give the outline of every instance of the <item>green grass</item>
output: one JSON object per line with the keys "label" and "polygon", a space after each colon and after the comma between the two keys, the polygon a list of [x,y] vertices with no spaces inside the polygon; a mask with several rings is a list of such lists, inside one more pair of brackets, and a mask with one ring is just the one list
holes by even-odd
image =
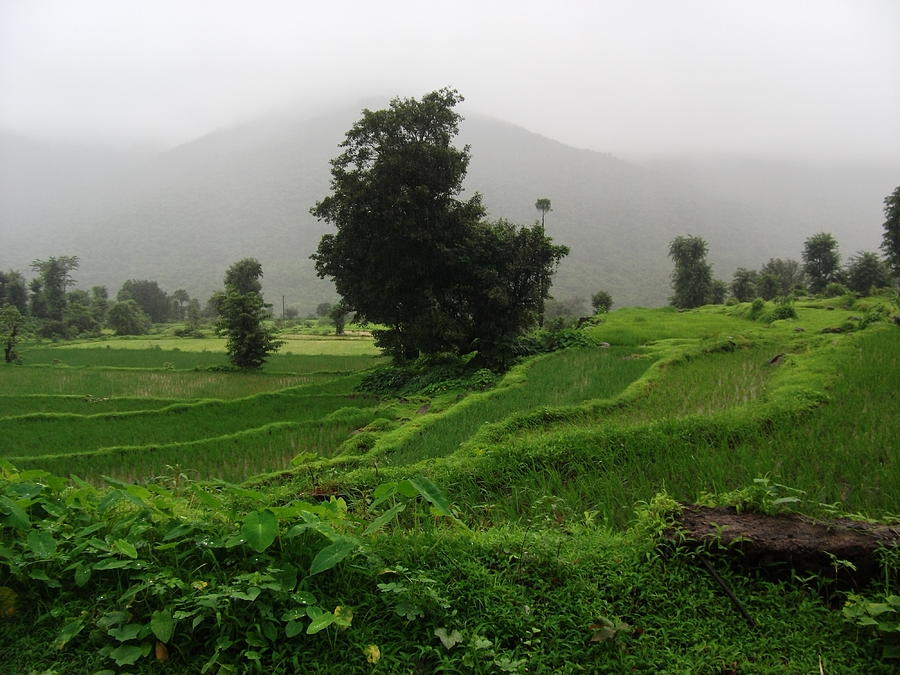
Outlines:
{"label": "green grass", "polygon": [[45,395],[136,398],[157,399],[231,399],[282,388],[324,382],[335,378],[330,374],[287,375],[149,370],[118,370],[94,368],[68,368],[13,366],[0,366],[0,396]]}
{"label": "green grass", "polygon": [[[750,484],[754,478],[765,475],[777,482],[806,491],[805,512],[822,513],[819,504],[840,502],[846,510],[864,512],[876,517],[900,513],[900,435],[892,421],[899,417],[895,393],[900,336],[890,329],[873,331],[830,353],[826,361],[836,373],[827,403],[804,412],[769,413],[766,388],[759,385],[757,403],[742,401],[747,389],[726,384],[723,399],[731,398],[734,409],[709,408],[703,396],[695,396],[693,404],[665,392],[668,380],[665,375],[646,399],[591,424],[552,424],[487,447],[469,461],[480,466],[460,471],[467,462],[463,457],[445,475],[448,482],[454,474],[460,479],[458,490],[468,492],[477,489],[497,522],[527,518],[531,503],[551,495],[575,511],[596,511],[606,522],[620,527],[629,521],[632,505],[664,490],[679,500],[694,501],[702,492],[723,493]],[[750,364],[749,381],[758,383],[756,349],[741,353],[708,355],[672,368],[668,374],[676,384],[716,379],[728,357]],[[789,373],[794,365],[789,361],[771,376]]]}
{"label": "green grass", "polygon": [[82,395],[47,395],[33,394],[20,396],[0,396],[0,417],[5,417],[44,412],[54,413],[95,414],[105,412],[122,412],[136,410],[151,410],[165,407],[170,405],[188,403],[187,399],[137,398],[100,398]]}
{"label": "green grass", "polygon": [[468,400],[448,410],[388,453],[385,464],[408,464],[422,459],[448,455],[469,438],[484,424],[499,420],[515,412],[547,406],[571,405],[589,399],[613,397],[644,372],[648,365],[647,360],[627,358],[635,354],[633,349],[611,349],[583,348],[557,352],[536,360],[523,369],[524,380],[496,390],[470,396]]}
{"label": "green grass", "polygon": [[[137,336],[108,338],[86,341],[70,341],[48,348],[53,351],[75,349],[124,349],[141,351],[150,350],[159,350],[167,352],[177,350],[193,353],[211,352],[224,355],[226,351],[226,339],[216,337],[198,338],[152,337]],[[289,355],[369,356],[378,356],[379,352],[374,346],[371,336],[349,335],[344,336],[324,335],[312,335],[286,332],[278,334],[278,338],[286,342],[271,358],[276,359],[280,356]]]}
{"label": "green grass", "polygon": [[[94,347],[81,345],[52,347],[34,346],[21,349],[21,356],[25,365],[46,365],[80,367],[128,368],[182,370],[228,366],[228,360],[224,351],[189,351],[181,349],[123,348],[117,342],[115,348],[98,344]],[[384,360],[368,353],[356,354],[333,353],[329,354],[272,354],[261,370],[262,373],[286,373],[297,374],[327,372],[350,372],[374,367]],[[187,340],[172,341],[180,345]]]}
{"label": "green grass", "polygon": [[[141,488],[122,486],[96,495],[82,485],[62,499],[46,492],[47,477],[27,473],[0,504],[0,568],[21,600],[0,644],[0,660],[10,672],[95,672],[109,668],[116,637],[99,624],[106,612],[124,612],[135,627],[151,625],[154,612],[219,602],[200,622],[177,620],[165,665],[141,655],[129,673],[198,672],[227,636],[220,660],[238,672],[294,673],[744,673],[890,673],[896,670],[871,632],[851,627],[823,601],[823,593],[840,603],[844,596],[820,576],[802,583],[795,574],[775,581],[730,566],[726,558],[659,543],[657,536],[673,498],[690,501],[707,491],[721,501],[759,476],[805,490],[797,510],[819,516],[831,513],[820,501],[879,517],[900,513],[900,442],[896,391],[900,332],[887,323],[839,336],[820,331],[850,318],[818,306],[798,307],[799,319],[767,325],[740,317],[741,306],[679,313],[668,310],[621,310],[590,331],[614,344],[612,350],[572,350],[541,357],[516,367],[497,388],[455,400],[456,392],[438,396],[424,414],[414,414],[424,401],[380,403],[348,394],[358,374],[242,399],[119,415],[49,415],[0,420],[0,438],[28,444],[44,425],[58,425],[60,455],[22,462],[66,473],[160,479]],[[446,490],[456,521],[441,514],[440,499],[397,495],[376,505],[373,490],[387,482],[425,476]],[[325,611],[353,608],[352,626],[309,635],[301,590]],[[342,442],[368,423],[382,434],[368,454],[336,454]],[[323,573],[307,574],[313,555],[342,546],[350,537],[357,544],[350,556]],[[698,559],[704,555],[759,625],[749,628]],[[269,511],[278,535],[265,551],[252,550],[244,539]],[[139,445],[65,454],[83,435],[105,443],[133,434]],[[862,590],[872,599],[898,591],[897,568],[886,563],[881,577]],[[194,485],[183,476],[238,479],[262,468],[274,471],[239,487]],[[84,630],[63,649],[49,648],[65,624],[84,621]],[[100,558],[127,568],[96,567],[80,587],[76,571]],[[32,514],[31,530],[12,527],[17,505]],[[291,456],[309,451],[321,457],[284,470]],[[21,368],[14,371],[101,372],[90,368]],[[370,644],[380,647],[379,663],[365,661]],[[291,618],[299,617],[299,633],[287,638]],[[13,549],[23,562],[2,566]],[[438,635],[452,636],[457,644],[446,648]],[[146,371],[111,371],[138,378]]]}
{"label": "green grass", "polygon": [[98,451],[14,459],[16,465],[24,469],[42,469],[58,475],[76,475],[99,483],[99,476],[111,476],[121,480],[141,482],[153,477],[183,473],[196,480],[215,479],[239,482],[255,474],[278,471],[288,467],[292,458],[301,453],[314,453],[324,457],[330,456],[353,431],[371,420],[375,414],[374,409],[361,408],[352,415],[345,415],[337,419],[300,422],[273,422],[257,428],[248,428],[229,434],[192,441],[110,448]]}
{"label": "green grass", "polygon": [[86,415],[42,413],[11,418],[0,418],[0,435],[4,440],[0,455],[6,457],[67,454],[86,452],[114,446],[146,446],[198,440],[225,435],[279,421],[303,422],[316,420],[339,408],[374,406],[375,399],[349,395],[355,380],[346,377],[340,384],[344,391],[339,393],[328,393],[312,388],[302,388],[294,396],[287,392],[260,394],[230,401],[209,400],[190,404],[179,404],[156,410]]}

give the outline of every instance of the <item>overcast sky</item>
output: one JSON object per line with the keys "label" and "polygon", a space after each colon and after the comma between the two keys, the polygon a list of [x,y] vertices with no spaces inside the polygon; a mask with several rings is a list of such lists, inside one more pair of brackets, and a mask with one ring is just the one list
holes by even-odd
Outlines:
{"label": "overcast sky", "polygon": [[900,155],[900,7],[898,0],[736,0],[500,1],[284,0],[0,0],[0,127],[39,136],[176,144],[275,110],[296,106],[299,114],[324,104],[347,103],[371,96],[416,95],[450,84],[467,98],[466,109],[504,119],[566,143],[621,155],[736,153],[785,157],[895,159]]}

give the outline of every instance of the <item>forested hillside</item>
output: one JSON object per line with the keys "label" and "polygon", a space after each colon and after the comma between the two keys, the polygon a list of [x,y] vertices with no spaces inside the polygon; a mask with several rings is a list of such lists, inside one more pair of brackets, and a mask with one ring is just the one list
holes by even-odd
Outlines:
{"label": "forested hillside", "polygon": [[[328,191],[329,163],[361,106],[350,106],[332,114],[311,118],[302,115],[270,117],[216,133],[156,155],[145,148],[122,151],[33,142],[8,135],[0,136],[0,268],[26,270],[32,259],[74,254],[82,260],[77,280],[82,287],[100,283],[116,289],[126,278],[152,278],[168,291],[181,288],[202,299],[215,289],[222,268],[240,256],[256,256],[266,269],[265,291],[270,302],[285,294],[288,304],[307,312],[335,295],[328,284],[316,278],[309,257],[326,227],[309,215],[309,208]],[[573,250],[559,270],[554,290],[556,298],[588,297],[600,287],[611,293],[617,305],[663,305],[670,294],[667,244],[674,236],[688,232],[707,238],[716,276],[729,280],[736,266],[758,267],[770,257],[798,257],[803,239],[816,231],[833,231],[845,255],[877,246],[881,222],[881,201],[896,182],[897,167],[838,165],[813,168],[771,163],[681,162],[635,164],[601,153],[573,148],[506,123],[469,113],[461,128],[460,141],[471,145],[472,158],[466,186],[483,194],[491,218],[503,217],[527,225],[539,216],[533,205],[538,196],[552,199],[553,210],[547,214],[547,233]]]}

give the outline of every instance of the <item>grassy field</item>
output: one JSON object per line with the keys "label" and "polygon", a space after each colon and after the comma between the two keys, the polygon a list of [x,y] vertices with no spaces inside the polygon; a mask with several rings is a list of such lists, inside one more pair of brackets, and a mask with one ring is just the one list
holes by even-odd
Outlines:
{"label": "grassy field", "polygon": [[[352,393],[362,369],[379,361],[334,341],[334,354],[291,356],[262,375],[190,371],[189,358],[221,355],[186,350],[79,346],[34,348],[32,365],[0,368],[0,456],[15,458],[0,466],[0,612],[10,616],[0,658],[10,672],[235,672],[262,673],[692,673],[704,674],[896,673],[891,632],[855,621],[840,608],[873,607],[885,621],[900,616],[889,604],[900,592],[900,561],[895,548],[883,551],[877,578],[850,591],[827,572],[763,575],[731,565],[730,557],[690,550],[659,538],[682,500],[828,517],[855,513],[890,521],[900,517],[900,435],[897,430],[900,332],[874,310],[888,301],[840,299],[797,304],[798,318],[769,322],[743,305],[680,312],[631,308],[613,312],[586,332],[612,347],[569,349],[524,361],[484,392],[435,387],[436,394],[381,400]],[[748,626],[707,568],[711,566],[755,623]],[[67,484],[39,471],[78,475],[94,483]],[[103,382],[116,392],[99,396],[83,387]],[[129,481],[100,488],[102,474]]]}

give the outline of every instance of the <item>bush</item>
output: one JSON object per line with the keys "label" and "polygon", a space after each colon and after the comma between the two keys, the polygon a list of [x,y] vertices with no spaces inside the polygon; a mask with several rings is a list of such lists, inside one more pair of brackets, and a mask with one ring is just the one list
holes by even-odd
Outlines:
{"label": "bush", "polygon": [[756,298],[752,303],[749,310],[748,317],[752,320],[756,320],[761,314],[765,307],[765,301],[761,298]]}
{"label": "bush", "polygon": [[843,284],[837,282],[833,282],[826,285],[823,291],[824,298],[833,298],[849,294],[851,293],[849,288]]}

